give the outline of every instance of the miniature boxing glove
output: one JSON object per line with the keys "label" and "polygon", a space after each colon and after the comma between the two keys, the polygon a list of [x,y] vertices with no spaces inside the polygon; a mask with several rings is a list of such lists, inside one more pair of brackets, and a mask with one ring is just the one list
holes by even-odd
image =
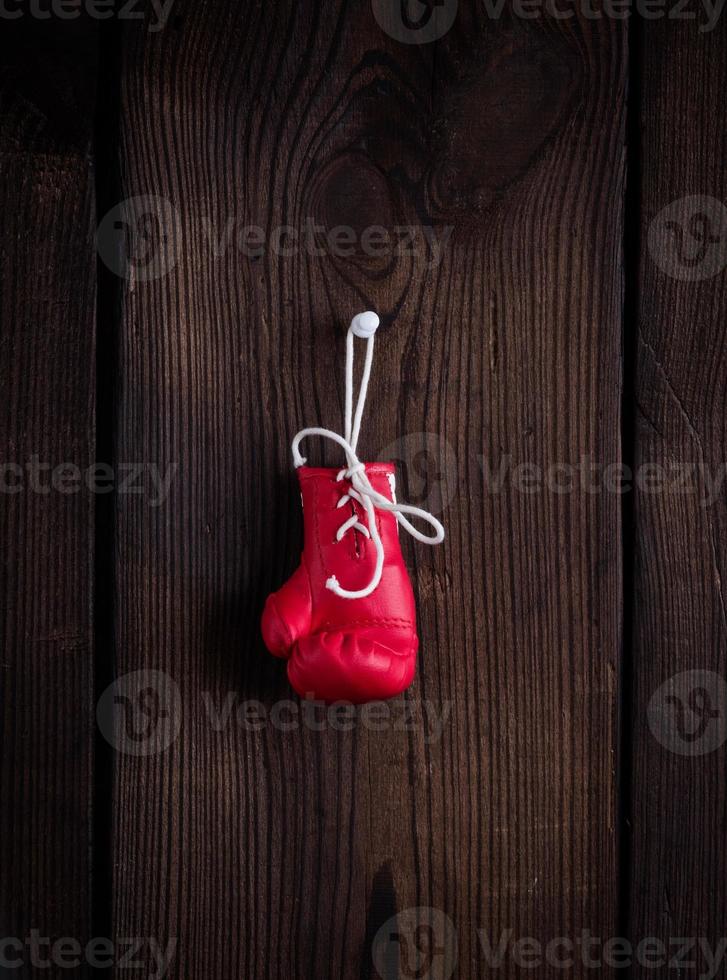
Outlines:
{"label": "miniature boxing glove", "polygon": [[[355,317],[347,336],[345,437],[323,428],[304,429],[295,436],[292,448],[300,485],[304,524],[304,546],[300,564],[289,580],[267,599],[261,623],[264,642],[272,654],[287,659],[289,682],[300,696],[325,701],[363,702],[394,697],[408,687],[414,676],[418,643],[413,592],[401,552],[398,533],[400,525],[420,541],[434,544],[444,540],[443,526],[426,511],[396,502],[394,465],[387,463],[362,463],[355,454],[373,356],[373,341],[379,318],[369,312]],[[298,448],[301,441],[312,434],[331,439],[343,448],[347,463],[342,469],[308,468]],[[366,360],[355,413],[352,417],[353,347],[355,335],[367,340]],[[426,537],[409,522],[407,515],[425,520],[435,531]]]}

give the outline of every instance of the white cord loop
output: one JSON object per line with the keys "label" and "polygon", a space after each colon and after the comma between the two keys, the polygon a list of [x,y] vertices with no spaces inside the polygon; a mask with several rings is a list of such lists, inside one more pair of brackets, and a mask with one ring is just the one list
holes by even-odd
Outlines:
{"label": "white cord loop", "polygon": [[[337,507],[341,508],[353,499],[365,510],[368,528],[353,513],[338,529],[335,540],[340,541],[351,528],[373,541],[376,552],[376,564],[371,580],[366,587],[357,591],[350,591],[341,587],[335,575],[327,580],[326,587],[342,598],[355,599],[364,598],[373,593],[380,583],[384,565],[384,551],[376,523],[375,507],[393,513],[398,523],[419,542],[436,545],[443,541],[445,532],[442,525],[433,515],[418,507],[397,503],[395,499],[390,500],[374,489],[365,471],[365,464],[358,459],[356,452],[373,359],[374,336],[379,324],[379,317],[374,312],[365,312],[353,317],[347,336],[345,378],[346,382],[345,403],[345,436],[321,427],[305,428],[298,432],[292,442],[293,463],[297,469],[307,461],[299,452],[299,443],[308,436],[318,436],[332,440],[344,450],[347,465],[337,473],[337,482],[348,481],[351,487],[339,500]],[[365,339],[367,344],[363,372],[354,413],[353,408],[353,382],[354,336]],[[413,525],[406,515],[425,521],[435,532],[430,536],[424,534]]]}

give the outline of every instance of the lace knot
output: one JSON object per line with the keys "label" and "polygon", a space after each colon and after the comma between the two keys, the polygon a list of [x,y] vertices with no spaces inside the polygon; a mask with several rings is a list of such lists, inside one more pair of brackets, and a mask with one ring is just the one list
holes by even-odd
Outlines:
{"label": "lace knot", "polygon": [[336,478],[337,482],[344,480],[351,480],[356,474],[365,473],[365,463],[359,461],[353,465],[340,470]]}

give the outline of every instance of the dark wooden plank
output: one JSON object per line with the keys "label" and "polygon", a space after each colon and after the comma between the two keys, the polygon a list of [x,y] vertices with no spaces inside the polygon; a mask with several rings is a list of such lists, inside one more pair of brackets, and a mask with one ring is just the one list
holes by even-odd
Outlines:
{"label": "dark wooden plank", "polygon": [[[180,939],[173,976],[374,977],[387,950],[373,941],[390,916],[416,906],[429,908],[435,941],[447,939],[440,913],[452,920],[462,977],[486,971],[478,928],[497,946],[502,929],[546,942],[557,936],[612,935],[615,915],[615,752],[620,609],[619,499],[613,494],[522,492],[511,478],[516,466],[618,460],[625,44],[620,21],[526,22],[465,10],[436,45],[407,45],[383,31],[367,3],[198,4],[179,0],[167,32],[127,31],[122,74],[124,196],[161,198],[166,228],[151,217],[128,232],[133,261],[123,303],[118,458],[177,467],[167,501],[157,509],[130,495],[119,500],[118,597],[119,670],[164,672],[179,689],[180,732],[162,752],[119,757],[114,859],[117,933]],[[377,308],[384,320],[362,447],[404,458],[403,496],[433,504],[445,497],[448,542],[435,552],[404,542],[419,603],[422,653],[417,681],[405,700],[416,718],[411,731],[370,732],[358,715],[354,732],[281,730],[269,721],[257,731],[234,719],[217,732],[210,723],[209,703],[260,701],[267,715],[290,695],[282,667],[262,650],[258,623],[264,597],[294,568],[300,543],[299,505],[291,470],[288,440],[304,424],[338,425],[342,409],[341,362],[346,322],[363,307]],[[284,224],[300,229],[308,219],[328,228],[414,227],[417,243],[411,255],[316,255],[303,248],[251,257],[224,236],[258,224],[269,237]],[[509,471],[500,494],[489,486],[481,459]],[[167,273],[151,279],[147,259],[156,248],[166,253]],[[425,228],[447,243],[436,257],[423,245]],[[500,975],[519,976],[521,969],[507,953]],[[446,721],[437,735],[423,706]]]}
{"label": "dark wooden plank", "polygon": [[[726,370],[724,309],[727,230],[724,115],[711,108],[721,100],[727,83],[726,24],[721,17],[715,29],[703,32],[695,21],[650,23],[642,31],[641,155],[642,251],[639,287],[636,390],[636,465],[658,467],[649,485],[635,493],[633,784],[633,823],[631,929],[634,937],[703,937],[714,944],[723,936],[727,912],[727,839],[725,832],[727,705],[727,626],[723,578],[727,564],[727,513],[724,490]],[[686,956],[706,971],[703,953],[695,948]]]}
{"label": "dark wooden plank", "polygon": [[[0,278],[0,440],[2,464],[0,591],[0,726],[2,750],[0,761],[0,936],[26,941],[32,930],[52,941],[67,936],[84,945],[90,936],[90,814],[94,722],[91,600],[93,539],[93,501],[82,480],[93,459],[95,370],[94,339],[96,254],[93,241],[94,195],[90,142],[95,76],[95,30],[85,19],[52,26],[34,20],[25,13],[20,21],[2,22],[0,90],[0,213],[3,227]],[[23,975],[33,976],[31,948],[3,949],[8,958],[21,958]]]}

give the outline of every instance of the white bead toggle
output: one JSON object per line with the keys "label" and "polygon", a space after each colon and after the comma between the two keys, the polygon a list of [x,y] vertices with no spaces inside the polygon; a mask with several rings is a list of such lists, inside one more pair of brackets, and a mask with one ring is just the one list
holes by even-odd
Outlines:
{"label": "white bead toggle", "polygon": [[380,321],[378,316],[375,312],[367,311],[356,315],[351,322],[350,328],[354,335],[362,339],[367,339],[373,336],[379,325]]}

